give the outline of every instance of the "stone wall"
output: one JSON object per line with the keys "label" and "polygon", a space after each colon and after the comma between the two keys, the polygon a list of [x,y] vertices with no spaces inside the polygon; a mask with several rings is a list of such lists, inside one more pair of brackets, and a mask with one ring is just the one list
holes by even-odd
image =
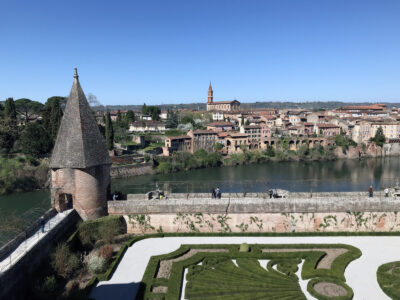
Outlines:
{"label": "stone wall", "polygon": [[[108,214],[124,215],[128,225],[128,231],[134,233],[162,231],[166,232],[191,231],[209,232],[214,231],[230,231],[235,232],[246,231],[287,232],[300,231],[304,232],[323,231],[394,231],[400,230],[400,218],[397,213],[400,209],[400,198],[394,197],[384,197],[382,192],[375,192],[373,198],[369,198],[365,192],[350,192],[346,193],[292,193],[286,198],[270,199],[266,193],[224,194],[222,199],[211,199],[209,194],[171,194],[168,199],[158,200],[144,200],[146,195],[128,195],[128,201],[108,201]],[[137,217],[145,215],[145,219]]]}
{"label": "stone wall", "polygon": [[152,167],[152,163],[144,163],[142,164],[123,165],[121,166],[112,166],[111,169],[110,174],[111,178],[121,178],[125,177],[141,175],[151,174],[155,173]]}
{"label": "stone wall", "polygon": [[22,257],[9,269],[3,273],[0,273],[0,299],[16,300],[23,299],[29,299],[28,291],[28,286],[36,279],[35,274],[42,263],[49,260],[51,255],[50,250],[67,234],[72,231],[80,218],[76,211],[72,211],[59,223],[49,232]]}

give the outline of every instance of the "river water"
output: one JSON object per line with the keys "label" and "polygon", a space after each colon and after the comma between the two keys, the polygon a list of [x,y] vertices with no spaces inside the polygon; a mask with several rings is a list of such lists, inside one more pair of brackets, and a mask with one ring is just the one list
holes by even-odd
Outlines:
{"label": "river water", "polygon": [[[264,192],[269,188],[278,188],[296,192],[341,191],[366,191],[371,183],[375,190],[384,188],[388,186],[393,186],[400,181],[400,157],[391,157],[389,158],[373,158],[360,160],[340,160],[328,162],[272,162],[264,164],[204,169],[181,172],[164,175],[147,175],[112,180],[112,191],[116,190],[125,193],[144,193],[155,189],[157,183],[164,190],[172,192],[210,192],[213,187],[220,187],[222,192]],[[33,221],[50,207],[49,191],[37,191],[26,193],[17,193],[4,196],[0,196],[0,222],[7,216],[11,215],[22,216],[26,223]],[[0,246],[10,237],[0,233]]]}
{"label": "river water", "polygon": [[164,190],[174,192],[210,192],[213,187],[219,187],[224,192],[264,192],[269,188],[278,188],[296,192],[343,191],[366,191],[371,183],[375,189],[381,189],[387,186],[394,186],[400,178],[400,157],[354,160],[341,160],[326,162],[272,162],[264,164],[228,167],[195,170],[164,175],[147,175],[113,180],[112,189],[127,193],[144,193],[155,189],[156,183]]}

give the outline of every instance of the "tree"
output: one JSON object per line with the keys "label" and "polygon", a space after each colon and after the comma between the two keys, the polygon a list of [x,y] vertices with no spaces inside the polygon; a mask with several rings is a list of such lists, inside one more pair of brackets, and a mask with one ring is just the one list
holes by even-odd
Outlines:
{"label": "tree", "polygon": [[382,147],[385,142],[386,142],[386,138],[383,132],[383,130],[381,126],[377,129],[375,136],[373,137],[375,138],[371,138],[371,141],[375,142],[376,145]]}
{"label": "tree", "polygon": [[16,110],[19,114],[24,116],[25,122],[25,123],[29,123],[29,118],[32,114],[36,114],[40,113],[44,106],[42,103],[25,98],[20,98],[22,99],[15,100],[15,104]]}
{"label": "tree", "polygon": [[10,124],[6,118],[0,118],[0,152],[3,152],[8,153],[12,148],[17,135],[16,127],[10,125]]}
{"label": "tree", "polygon": [[88,93],[87,98],[87,100],[89,104],[91,107],[95,106],[99,106],[101,105],[96,96],[91,93]]}
{"label": "tree", "polygon": [[176,128],[178,125],[178,116],[177,112],[175,112],[171,110],[168,109],[167,114],[166,124],[166,128]]}
{"label": "tree", "polygon": [[246,119],[245,125],[248,126],[246,125],[250,125],[250,123],[249,119]]}
{"label": "tree", "polygon": [[186,124],[191,123],[189,124],[195,125],[195,122],[193,118],[191,117],[193,116],[187,115],[186,115],[182,117],[180,123],[182,124]]}
{"label": "tree", "polygon": [[106,116],[105,137],[106,135],[106,145],[108,150],[112,150],[114,147],[113,143],[114,141],[114,136],[112,123],[111,118],[109,111],[107,111]]}
{"label": "tree", "polygon": [[20,139],[23,154],[31,155],[36,158],[38,158],[50,152],[53,145],[52,140],[49,134],[41,124],[36,122],[32,123],[28,123],[22,133]]}
{"label": "tree", "polygon": [[60,125],[63,113],[62,112],[59,102],[54,102],[53,104],[52,102],[50,113],[50,135],[54,140],[57,136],[58,130]]}
{"label": "tree", "polygon": [[11,126],[17,126],[17,114],[15,104],[13,98],[8,98],[5,102],[5,106],[4,111],[5,117],[8,121]]}
{"label": "tree", "polygon": [[126,119],[128,123],[128,124],[134,122],[135,122],[135,114],[132,110],[128,110],[128,112],[126,114]]}
{"label": "tree", "polygon": [[8,153],[13,147],[14,143],[18,138],[17,115],[15,105],[13,98],[8,98],[5,103],[4,112],[4,117],[0,123],[0,147],[4,152]]}
{"label": "tree", "polygon": [[56,138],[61,121],[63,113],[63,107],[65,107],[66,97],[54,96],[49,98],[48,98],[45,104],[42,115],[42,122],[44,127],[47,131],[53,140]]}
{"label": "tree", "polygon": [[4,114],[4,107],[0,102],[0,118],[2,118]]}
{"label": "tree", "polygon": [[159,116],[161,112],[160,108],[156,106],[146,106],[146,104],[143,104],[142,109],[142,113],[145,115],[150,115],[152,119],[157,121],[161,118]]}

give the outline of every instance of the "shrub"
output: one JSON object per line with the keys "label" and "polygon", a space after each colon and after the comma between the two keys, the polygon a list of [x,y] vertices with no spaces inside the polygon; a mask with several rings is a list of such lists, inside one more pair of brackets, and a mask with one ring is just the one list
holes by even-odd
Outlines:
{"label": "shrub", "polygon": [[78,227],[79,237],[83,245],[93,246],[97,240],[102,239],[109,243],[117,234],[120,234],[126,232],[123,216],[107,216],[91,221],[87,221],[80,223]]}
{"label": "shrub", "polygon": [[45,278],[42,285],[42,291],[46,293],[50,293],[54,291],[56,287],[56,280],[54,276],[49,276]]}
{"label": "shrub", "polygon": [[98,255],[103,258],[104,258],[106,263],[109,263],[111,260],[113,252],[113,249],[111,245],[103,245],[98,251]]}
{"label": "shrub", "polygon": [[106,222],[108,223],[103,223],[99,225],[98,231],[99,233],[99,237],[106,243],[110,243],[113,241],[114,237],[120,233],[120,224],[119,224],[116,222]]}
{"label": "shrub", "polygon": [[160,173],[165,174],[169,173],[172,169],[172,166],[170,162],[160,162],[160,163],[157,168],[157,169]]}
{"label": "shrub", "polygon": [[54,269],[58,275],[64,278],[68,278],[73,272],[79,268],[80,262],[78,258],[69,248],[66,243],[61,243],[63,244],[58,244],[53,255],[52,260],[52,265]]}
{"label": "shrub", "polygon": [[249,252],[250,248],[249,250],[249,245],[247,243],[243,243],[240,245],[239,252]]}
{"label": "shrub", "polygon": [[88,255],[87,260],[87,266],[90,273],[94,274],[103,272],[105,268],[106,262],[105,258],[103,257],[98,256],[96,253],[92,253]]}

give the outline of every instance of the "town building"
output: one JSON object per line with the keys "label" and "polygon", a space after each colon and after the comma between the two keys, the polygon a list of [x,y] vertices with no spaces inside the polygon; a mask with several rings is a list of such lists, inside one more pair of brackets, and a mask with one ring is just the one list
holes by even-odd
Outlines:
{"label": "town building", "polygon": [[207,130],[211,130],[219,132],[224,131],[230,131],[234,130],[235,125],[233,123],[227,122],[213,122],[208,124],[207,125]]}
{"label": "town building", "polygon": [[211,152],[215,150],[214,147],[217,142],[218,137],[218,133],[216,131],[210,130],[188,130],[190,131],[186,134],[192,138],[192,143],[191,152],[193,153],[201,149],[203,149],[207,151],[207,152]]}
{"label": "town building", "polygon": [[336,125],[332,124],[316,124],[318,125],[314,127],[317,132],[314,132],[317,134],[328,137],[333,137],[340,134],[340,127]]}
{"label": "town building", "polygon": [[140,120],[142,121],[138,121],[131,123],[130,122],[129,131],[133,133],[138,132],[144,133],[145,132],[158,132],[162,133],[165,132],[165,123],[158,121],[154,121]]}
{"label": "town building", "polygon": [[228,112],[241,110],[240,109],[240,102],[236,100],[228,101],[218,101],[214,102],[213,99],[213,90],[210,82],[208,93],[207,110],[208,111],[228,111]]}
{"label": "town building", "polygon": [[180,136],[166,137],[165,140],[165,146],[161,149],[163,149],[163,154],[164,156],[168,156],[175,152],[181,151],[184,152],[192,152],[192,137],[191,137],[187,135],[183,135],[185,136]]}

